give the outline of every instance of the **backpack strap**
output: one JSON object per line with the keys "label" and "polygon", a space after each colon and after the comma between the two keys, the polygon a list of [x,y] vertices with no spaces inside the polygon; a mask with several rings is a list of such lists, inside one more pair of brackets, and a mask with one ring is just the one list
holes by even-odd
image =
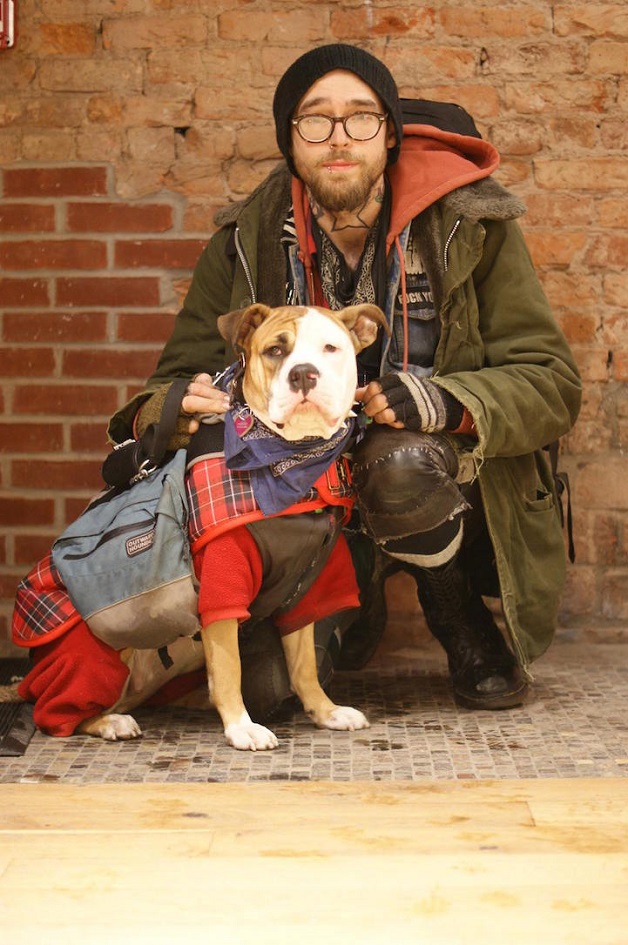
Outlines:
{"label": "backpack strap", "polygon": [[181,407],[181,403],[189,382],[188,378],[176,378],[171,384],[166,395],[159,422],[150,424],[139,439],[143,453],[155,467],[161,464],[167,451],[167,445],[175,431]]}
{"label": "backpack strap", "polygon": [[175,432],[183,398],[189,382],[188,378],[177,378],[172,383],[167,392],[159,422],[150,424],[138,440],[131,439],[116,445],[103,462],[101,473],[105,483],[109,486],[123,489],[146,477],[163,463],[166,456],[168,443]]}

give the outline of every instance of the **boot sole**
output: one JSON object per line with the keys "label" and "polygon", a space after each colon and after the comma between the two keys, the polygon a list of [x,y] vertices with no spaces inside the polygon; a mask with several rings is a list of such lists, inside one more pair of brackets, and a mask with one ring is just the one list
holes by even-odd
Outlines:
{"label": "boot sole", "polygon": [[521,687],[516,690],[490,696],[471,695],[458,691],[454,690],[454,698],[457,705],[465,708],[478,710],[498,710],[514,708],[522,705],[528,693],[529,688],[527,683],[523,683]]}

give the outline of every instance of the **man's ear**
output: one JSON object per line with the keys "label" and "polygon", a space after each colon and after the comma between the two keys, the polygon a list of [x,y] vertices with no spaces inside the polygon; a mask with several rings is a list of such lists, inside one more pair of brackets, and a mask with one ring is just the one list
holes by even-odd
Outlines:
{"label": "man's ear", "polygon": [[267,306],[260,303],[256,303],[244,309],[237,310],[218,317],[217,321],[218,329],[222,337],[230,342],[235,351],[246,350],[252,334],[266,318],[270,315],[272,310]]}
{"label": "man's ear", "polygon": [[387,334],[391,333],[384,313],[378,306],[368,303],[362,304],[348,307],[335,313],[340,317],[350,331],[356,352],[358,352],[372,344],[376,339],[379,325],[383,327]]}

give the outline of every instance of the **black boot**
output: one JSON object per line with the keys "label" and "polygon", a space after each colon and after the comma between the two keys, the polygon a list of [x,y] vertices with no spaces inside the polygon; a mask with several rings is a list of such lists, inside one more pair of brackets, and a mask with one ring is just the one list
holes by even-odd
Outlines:
{"label": "black boot", "polygon": [[412,572],[417,581],[418,597],[430,630],[446,651],[455,699],[459,705],[474,709],[504,709],[522,704],[527,691],[527,684],[513,654],[508,647],[490,612],[479,595],[472,590],[468,577],[456,558],[440,568],[413,568]]}

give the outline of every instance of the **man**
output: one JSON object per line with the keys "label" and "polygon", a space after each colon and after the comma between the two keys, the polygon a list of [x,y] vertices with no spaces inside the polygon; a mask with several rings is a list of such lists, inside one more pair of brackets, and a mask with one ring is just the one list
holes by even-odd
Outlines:
{"label": "man", "polygon": [[[541,448],[568,431],[578,415],[581,390],[577,369],[537,279],[517,223],[523,205],[490,177],[500,162],[495,148],[478,138],[448,133],[425,125],[404,128],[396,85],[386,66],[362,49],[337,43],[307,52],[289,68],[277,86],[273,107],[278,145],[285,160],[244,202],[225,209],[217,219],[222,224],[201,257],[182,311],[147,389],[111,420],[110,435],[118,442],[159,413],[165,385],[178,375],[192,378],[183,406],[190,433],[198,428],[197,414],[224,412],[227,398],[212,386],[210,374],[235,359],[217,334],[216,316],[257,300],[271,305],[316,303],[335,309],[358,302],[376,302],[386,313],[391,330],[358,356],[359,398],[371,423],[352,455],[361,526],[377,549],[374,580],[362,579],[363,613],[344,635],[345,666],[362,664],[384,628],[383,583],[391,569],[401,567],[413,574],[428,626],[446,651],[456,702],[470,708],[495,709],[520,705],[527,690],[527,666],[551,643],[564,579],[564,549],[553,483]],[[501,596],[509,644],[503,638],[482,596]]]}

